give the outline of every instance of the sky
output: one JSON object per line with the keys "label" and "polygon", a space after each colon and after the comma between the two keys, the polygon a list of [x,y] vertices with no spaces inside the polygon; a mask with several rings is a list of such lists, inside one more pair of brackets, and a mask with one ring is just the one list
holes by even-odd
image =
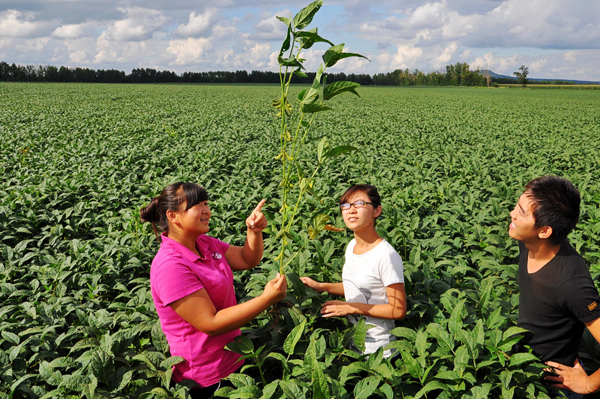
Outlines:
{"label": "sky", "polygon": [[[449,63],[466,62],[473,68],[489,69],[497,73],[511,75],[522,65],[529,66],[529,77],[600,81],[600,0],[446,0],[429,2],[412,0],[364,0],[326,1],[307,29],[317,27],[320,35],[336,44],[345,43],[345,51],[364,54],[369,59],[349,58],[341,61],[328,71],[351,73],[384,73],[406,68],[426,72],[443,71]],[[291,17],[309,1],[226,0],[0,0],[0,61],[25,65],[49,65],[122,70],[129,74],[133,68],[151,68],[176,72],[230,70],[278,70],[277,55],[286,32],[285,27],[275,16]],[[327,45],[318,44],[303,53],[307,71],[316,71]]]}

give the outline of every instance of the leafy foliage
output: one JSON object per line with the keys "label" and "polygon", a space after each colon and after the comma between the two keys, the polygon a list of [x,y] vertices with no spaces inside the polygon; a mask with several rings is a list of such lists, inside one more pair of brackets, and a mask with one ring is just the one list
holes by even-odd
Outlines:
{"label": "leafy foliage", "polygon": [[[280,141],[281,153],[275,158],[281,161],[281,172],[282,178],[279,186],[282,192],[281,223],[278,227],[277,236],[280,240],[281,247],[276,259],[279,263],[281,275],[285,274],[285,268],[299,253],[291,255],[286,252],[286,248],[297,236],[294,228],[297,223],[296,214],[305,194],[311,193],[316,174],[328,159],[355,150],[353,146],[342,146],[331,148],[326,137],[321,140],[318,147],[317,162],[310,174],[305,174],[308,165],[298,159],[305,147],[305,141],[317,113],[333,109],[324,103],[337,95],[348,92],[359,96],[356,90],[359,84],[343,80],[327,86],[323,75],[326,69],[333,66],[341,59],[352,57],[365,57],[359,54],[343,52],[344,44],[336,45],[318,35],[317,27],[309,31],[300,30],[308,26],[323,4],[323,0],[317,0],[300,10],[293,19],[279,17],[277,18],[288,26],[287,35],[282,44],[278,59],[281,93],[279,98],[272,101],[272,105],[279,111]],[[299,105],[299,112],[293,113],[294,109],[288,95],[292,77],[296,75],[304,77],[301,55],[302,50],[308,49],[318,42],[327,43],[331,46],[323,55],[323,61],[317,71],[313,82],[308,91],[304,90],[298,95]],[[326,225],[326,215],[318,215],[310,229],[309,238],[314,240]],[[295,124],[295,132],[293,136],[288,129]],[[323,89],[321,94],[321,84]]]}
{"label": "leafy foliage", "polygon": [[[515,326],[518,304],[515,257],[518,247],[507,235],[508,214],[527,180],[551,172],[573,180],[583,197],[581,221],[569,239],[586,260],[596,281],[600,272],[600,189],[596,173],[600,168],[599,98],[589,91],[361,88],[361,102],[350,96],[338,96],[326,123],[316,120],[300,159],[306,165],[315,164],[317,155],[347,144],[362,149],[343,161],[334,157],[315,179],[311,194],[299,205],[296,216],[302,225],[290,250],[299,254],[291,261],[290,290],[284,305],[262,315],[243,329],[246,344],[238,348],[247,358],[244,370],[230,377],[231,385],[219,393],[228,397],[302,398],[308,397],[501,398],[544,398],[546,388],[539,383],[539,363],[530,355],[510,352],[520,335]],[[208,189],[213,214],[210,234],[233,244],[243,244],[246,215],[262,197],[269,199],[264,208],[271,226],[266,235],[265,261],[256,269],[235,274],[236,293],[241,301],[256,295],[280,268],[273,260],[280,246],[275,233],[280,207],[278,159],[280,136],[275,115],[264,107],[264,99],[277,97],[279,86],[129,86],[0,83],[0,303],[0,398],[130,398],[187,398],[189,386],[171,384],[171,366],[182,359],[171,358],[152,303],[148,279],[150,263],[159,247],[149,226],[140,223],[138,210],[166,185],[178,180],[197,181]],[[384,360],[380,353],[365,358],[348,349],[350,340],[359,342],[364,332],[341,319],[323,319],[317,311],[328,296],[316,294],[297,281],[300,274],[328,281],[340,281],[344,247],[351,238],[350,232],[322,231],[317,239],[309,240],[309,226],[344,226],[336,211],[338,196],[351,183],[375,183],[384,199],[384,212],[377,229],[403,256],[409,307],[407,318],[396,325],[395,357]],[[600,357],[594,338],[585,334],[580,351],[584,364],[594,370]],[[290,96],[298,96],[303,88],[290,88]]]}

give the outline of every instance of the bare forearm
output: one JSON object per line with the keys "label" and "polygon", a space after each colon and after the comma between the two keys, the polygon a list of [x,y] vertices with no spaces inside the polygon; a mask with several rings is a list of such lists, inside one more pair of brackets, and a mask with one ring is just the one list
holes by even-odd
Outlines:
{"label": "bare forearm", "polygon": [[344,291],[343,283],[320,283],[322,291],[325,291],[333,295],[344,296],[345,292]]}
{"label": "bare forearm", "polygon": [[235,330],[245,325],[273,304],[268,299],[261,295],[246,302],[230,307],[221,310],[215,313],[211,319],[203,323],[203,328],[199,328],[192,323],[196,328],[211,336],[218,335]]}
{"label": "bare forearm", "polygon": [[386,319],[403,319],[406,315],[406,307],[396,307],[390,304],[384,304],[372,305],[360,303],[356,303],[350,302],[347,306],[351,306],[354,311],[351,313],[357,314]]}
{"label": "bare forearm", "polygon": [[588,393],[594,393],[600,391],[600,369],[595,372],[587,377],[585,383]]}
{"label": "bare forearm", "polygon": [[247,236],[242,252],[242,256],[245,262],[248,266],[248,268],[252,268],[259,264],[262,259],[264,246],[263,241],[262,231],[256,232],[249,228],[248,227]]}

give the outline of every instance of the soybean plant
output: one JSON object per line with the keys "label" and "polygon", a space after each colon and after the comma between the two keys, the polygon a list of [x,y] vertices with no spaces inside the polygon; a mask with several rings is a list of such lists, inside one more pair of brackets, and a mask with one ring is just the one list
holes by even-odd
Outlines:
{"label": "soybean plant", "polygon": [[[278,57],[281,92],[278,99],[273,100],[273,106],[279,111],[280,123],[280,141],[281,151],[276,158],[281,161],[281,180],[280,187],[282,191],[281,223],[277,237],[281,242],[281,249],[276,259],[279,263],[281,275],[294,256],[284,264],[286,247],[293,236],[292,231],[299,206],[305,193],[312,188],[315,176],[328,159],[357,149],[346,145],[331,147],[327,138],[323,138],[318,145],[317,162],[311,174],[305,174],[298,160],[309,131],[318,113],[331,110],[325,103],[339,94],[348,93],[359,95],[356,89],[360,84],[347,81],[338,81],[327,85],[325,71],[344,58],[353,57],[365,57],[361,54],[344,52],[344,43],[336,45],[319,35],[317,28],[305,30],[323,4],[322,0],[317,0],[299,11],[293,18],[276,17],[287,25],[287,35],[282,44]],[[298,104],[294,107],[288,95],[292,76],[307,77],[301,56],[302,51],[310,48],[318,42],[330,44],[330,48],[323,54],[321,63],[310,88],[301,92],[298,96]],[[309,239],[314,239],[324,229],[335,229],[328,224],[329,219],[328,215],[318,215],[309,229]]]}

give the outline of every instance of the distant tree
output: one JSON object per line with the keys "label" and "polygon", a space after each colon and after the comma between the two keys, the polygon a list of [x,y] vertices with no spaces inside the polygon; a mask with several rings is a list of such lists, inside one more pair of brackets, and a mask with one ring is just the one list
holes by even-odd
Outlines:
{"label": "distant tree", "polygon": [[521,66],[518,71],[517,71],[513,73],[517,78],[518,82],[521,84],[523,89],[526,87],[527,83],[527,78],[529,70],[528,69],[525,65],[521,65]]}

